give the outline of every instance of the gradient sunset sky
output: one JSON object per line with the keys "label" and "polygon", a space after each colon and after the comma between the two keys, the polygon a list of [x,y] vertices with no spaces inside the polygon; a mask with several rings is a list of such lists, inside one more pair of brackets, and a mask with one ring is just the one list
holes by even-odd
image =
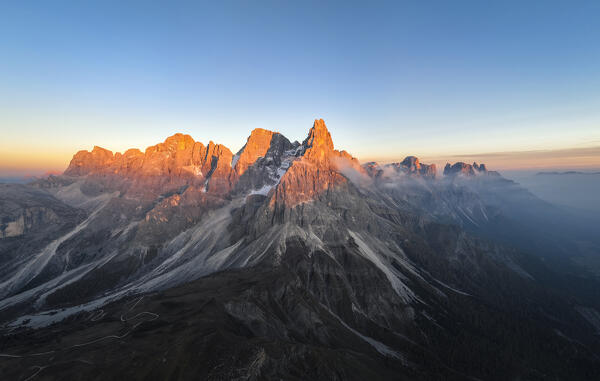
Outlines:
{"label": "gradient sunset sky", "polygon": [[303,140],[315,117],[325,119],[338,149],[345,149],[363,161],[393,161],[414,154],[426,162],[484,161],[493,169],[600,169],[600,1],[520,1],[449,1],[339,2],[238,1],[234,2],[124,1],[0,1],[0,177],[64,170],[74,152],[97,145],[116,151],[156,144],[176,132],[188,133],[198,141],[223,143],[236,153],[254,127],[276,130],[293,140]]}

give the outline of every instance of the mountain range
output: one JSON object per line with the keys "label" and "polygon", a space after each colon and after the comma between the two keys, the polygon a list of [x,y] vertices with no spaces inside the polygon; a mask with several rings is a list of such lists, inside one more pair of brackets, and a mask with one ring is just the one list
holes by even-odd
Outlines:
{"label": "mountain range", "polygon": [[44,378],[49,379],[293,379],[530,380],[561,379],[595,380],[600,378],[600,286],[598,277],[600,246],[598,218],[550,204],[483,164],[449,163],[441,172],[412,155],[397,163],[361,163],[348,152],[336,150],[324,120],[316,120],[303,142],[291,141],[280,133],[255,128],[237,154],[221,144],[196,142],[190,135],[176,134],[142,152],[134,148],[118,154],[99,147],[76,153],[64,173],[24,184],[0,184],[0,371],[8,379]]}

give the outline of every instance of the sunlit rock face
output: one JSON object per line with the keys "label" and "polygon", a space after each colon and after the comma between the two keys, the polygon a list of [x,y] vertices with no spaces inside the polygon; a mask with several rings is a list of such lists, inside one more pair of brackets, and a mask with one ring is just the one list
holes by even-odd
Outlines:
{"label": "sunlit rock face", "polygon": [[222,145],[211,142],[206,146],[200,142],[196,142],[191,136],[179,133],[167,138],[164,142],[147,148],[144,153],[136,149],[127,150],[124,154],[118,153],[114,154],[110,151],[95,146],[92,152],[81,151],[76,154],[64,174],[68,176],[85,176],[103,183],[106,187],[115,189],[135,195],[146,195],[150,197],[187,185],[203,185],[206,192],[222,194],[228,192],[232,185],[230,181],[232,154],[228,148]]}
{"label": "sunlit rock face", "polygon": [[333,142],[330,134],[323,120],[319,119],[314,122],[313,126],[309,131],[308,137],[304,140],[303,145],[306,149],[304,156],[308,160],[315,163],[324,162],[328,160],[330,155],[334,150]]}
{"label": "sunlit rock face", "polygon": [[273,191],[276,196],[273,201],[292,205],[310,200],[332,187],[348,181],[339,171],[353,171],[361,175],[367,174],[357,160],[345,151],[335,151],[331,136],[323,120],[316,120],[303,143],[292,143],[281,134],[263,129],[253,130],[244,147],[235,155],[225,146],[211,142],[206,145],[195,141],[191,136],[178,133],[168,138],[164,142],[147,148],[144,153],[132,148],[121,155],[95,146],[92,152],[81,151],[76,154],[64,174],[73,177],[86,177],[95,184],[131,195],[148,199],[167,192],[177,191],[183,187],[194,186],[206,193],[228,198],[230,194],[250,193],[267,194]]}
{"label": "sunlit rock face", "polygon": [[74,176],[80,176],[88,174],[88,173],[102,171],[111,166],[114,161],[114,157],[112,151],[107,150],[97,146],[95,146],[91,152],[83,150],[76,153],[71,161],[69,166],[65,172],[65,175]]}
{"label": "sunlit rock face", "polygon": [[258,128],[252,131],[244,147],[236,155],[233,160],[232,166],[234,166],[234,171],[237,176],[241,175],[259,158],[265,156],[271,145],[271,141],[275,133],[264,129]]}
{"label": "sunlit rock face", "polygon": [[347,184],[348,178],[340,173],[345,169],[350,169],[359,173],[364,173],[357,159],[353,157],[345,151],[335,151],[331,136],[323,120],[319,119],[315,121],[307,137],[299,148],[303,153],[302,157],[293,162],[289,169],[281,179],[280,183],[277,187],[271,202],[272,206],[284,207],[292,207],[301,203],[316,199],[329,190]]}
{"label": "sunlit rock face", "polygon": [[76,154],[64,174],[69,176],[98,175],[105,175],[114,174],[129,178],[148,176],[184,176],[188,175],[201,176],[211,171],[214,160],[213,156],[220,156],[221,152],[226,154],[229,150],[211,142],[207,148],[201,142],[195,142],[190,136],[179,133],[167,138],[164,142],[147,148],[144,153],[136,149],[129,149],[124,154],[118,153],[113,155],[112,152],[96,146],[91,152],[81,151]]}

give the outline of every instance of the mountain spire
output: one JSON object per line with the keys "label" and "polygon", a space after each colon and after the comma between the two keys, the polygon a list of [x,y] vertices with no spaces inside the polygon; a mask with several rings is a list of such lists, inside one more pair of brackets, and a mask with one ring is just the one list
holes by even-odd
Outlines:
{"label": "mountain spire", "polygon": [[303,144],[306,150],[304,156],[308,160],[315,162],[328,162],[333,151],[334,151],[334,147],[332,139],[323,119],[315,119],[313,126],[309,131],[308,137],[304,140]]}
{"label": "mountain spire", "polygon": [[333,142],[330,134],[327,128],[323,119],[315,119],[313,126],[309,131],[309,135],[303,143],[307,148],[316,147],[330,151],[334,148]]}

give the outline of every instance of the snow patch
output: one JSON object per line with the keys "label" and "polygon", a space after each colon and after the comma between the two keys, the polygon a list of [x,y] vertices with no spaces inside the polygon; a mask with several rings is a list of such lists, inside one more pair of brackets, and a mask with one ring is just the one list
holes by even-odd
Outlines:
{"label": "snow patch", "polygon": [[254,190],[249,193],[249,195],[257,195],[255,194],[267,196],[269,192],[274,186],[275,185],[264,185],[263,187],[257,190]]}
{"label": "snow patch", "polygon": [[252,190],[248,195],[255,195],[257,194],[267,196],[271,189],[280,183],[281,179],[290,167],[292,162],[295,158],[295,152],[298,150],[289,150],[284,152],[283,160],[278,168],[274,169],[271,167],[267,167],[267,169],[270,173],[269,174],[269,181],[272,183],[263,185],[261,188]]}
{"label": "snow patch", "polygon": [[231,167],[234,168],[237,163],[240,157],[240,154],[237,154],[233,156],[231,163]]}

